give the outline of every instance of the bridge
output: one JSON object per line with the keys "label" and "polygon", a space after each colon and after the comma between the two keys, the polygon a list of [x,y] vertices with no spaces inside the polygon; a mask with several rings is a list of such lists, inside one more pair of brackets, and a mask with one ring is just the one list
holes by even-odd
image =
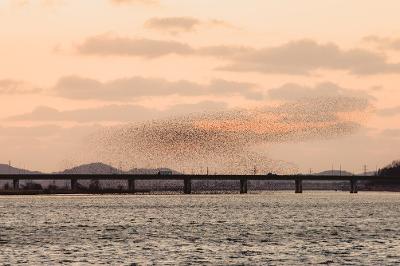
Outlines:
{"label": "bridge", "polygon": [[222,175],[150,175],[116,174],[13,174],[15,175],[10,174],[6,175],[0,175],[0,180],[8,180],[13,182],[13,189],[16,191],[20,189],[20,180],[70,180],[71,192],[78,192],[78,180],[126,180],[129,193],[136,193],[135,182],[139,180],[173,180],[182,181],[183,185],[183,192],[186,194],[192,194],[192,180],[235,180],[240,181],[240,193],[244,194],[248,192],[248,181],[256,180],[273,181],[294,181],[295,185],[295,193],[303,193],[303,181],[342,181],[349,182],[350,186],[350,193],[358,193],[357,184],[358,181],[388,181],[386,182],[400,181],[400,177],[361,176],[330,176],[308,175]]}

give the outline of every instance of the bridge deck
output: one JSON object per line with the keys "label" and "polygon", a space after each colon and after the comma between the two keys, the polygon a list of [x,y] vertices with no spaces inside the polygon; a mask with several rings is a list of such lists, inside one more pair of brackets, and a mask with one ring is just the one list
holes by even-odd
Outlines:
{"label": "bridge deck", "polygon": [[351,180],[366,181],[376,181],[380,180],[385,181],[393,181],[397,180],[400,181],[400,176],[391,177],[369,176],[330,176],[308,175],[142,175],[120,174],[4,174],[0,176],[0,180],[10,180],[14,179],[25,180],[67,180],[71,179],[88,180],[96,179],[97,180],[125,180],[129,179],[142,180],[183,180],[187,179],[194,180],[257,180],[281,181],[300,180],[307,181],[305,180],[316,181],[347,181]]}
{"label": "bridge deck", "polygon": [[71,180],[71,191],[79,191],[78,180],[126,180],[128,183],[128,192],[132,193],[136,193],[135,184],[135,180],[179,180],[183,181],[183,192],[186,194],[192,194],[192,181],[197,180],[240,180],[240,193],[247,193],[248,189],[248,181],[255,180],[283,181],[285,180],[289,181],[291,180],[295,182],[295,193],[302,193],[303,189],[302,182],[306,180],[313,181],[350,181],[350,193],[357,193],[357,181],[372,181],[376,180],[385,181],[400,181],[399,177],[358,176],[330,176],[308,175],[140,175],[118,174],[102,174],[98,175],[88,174],[15,174],[13,175],[0,175],[0,180],[13,180],[13,191],[19,191],[20,187],[20,180]]}

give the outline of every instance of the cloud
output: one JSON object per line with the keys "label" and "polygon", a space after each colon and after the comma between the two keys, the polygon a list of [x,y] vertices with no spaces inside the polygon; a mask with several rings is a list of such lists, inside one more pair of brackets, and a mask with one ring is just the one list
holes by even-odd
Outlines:
{"label": "cloud", "polygon": [[196,55],[205,56],[209,56],[226,59],[229,60],[238,56],[252,52],[254,49],[250,47],[240,46],[239,46],[238,46],[216,45],[218,46],[207,46],[199,48],[195,51]]}
{"label": "cloud", "polygon": [[379,134],[383,137],[395,138],[399,138],[400,136],[400,129],[386,129],[384,130]]}
{"label": "cloud", "polygon": [[145,27],[152,29],[163,31],[176,32],[183,31],[187,32],[192,31],[194,30],[196,26],[200,25],[202,22],[199,20],[195,18],[189,17],[167,17],[163,18],[152,18],[146,21],[145,23]]}
{"label": "cloud", "polygon": [[0,95],[10,94],[8,95],[17,94],[31,94],[40,92],[41,90],[37,88],[32,88],[26,83],[22,81],[10,79],[1,79],[0,82]]}
{"label": "cloud", "polygon": [[155,5],[159,4],[159,1],[157,0],[111,0],[109,1],[113,4],[121,5],[122,4],[138,4],[151,5]]}
{"label": "cloud", "polygon": [[208,21],[208,24],[215,26],[219,26],[228,28],[232,28],[237,29],[237,27],[226,21],[217,19],[213,19]]}
{"label": "cloud", "polygon": [[29,4],[29,0],[11,0],[11,2],[13,5],[20,6],[24,6]]}
{"label": "cloud", "polygon": [[380,37],[375,35],[371,35],[363,38],[363,42],[364,41],[368,43],[371,43],[375,45],[379,48],[381,49],[396,50],[400,50],[400,38]]}
{"label": "cloud", "polygon": [[118,79],[103,83],[93,79],[74,76],[62,77],[53,89],[56,95],[64,98],[85,100],[90,99],[95,99],[109,101],[127,101],[141,97],[150,96],[164,96],[175,95],[190,96],[213,95],[222,95],[226,96],[239,94],[247,98],[254,99],[262,98],[261,94],[253,90],[254,84],[248,83],[234,82],[223,80],[214,80],[208,84],[199,84],[184,80],[178,81],[168,81],[164,79],[156,78],[135,77]]}
{"label": "cloud", "polygon": [[70,121],[82,123],[95,122],[134,122],[154,119],[157,118],[163,118],[185,114],[203,112],[216,111],[223,110],[227,108],[226,104],[221,102],[204,101],[196,104],[181,104],[173,106],[165,110],[161,111],[137,105],[110,105],[94,108],[80,109],[65,111],[60,111],[56,109],[44,106],[38,107],[31,112],[7,118],[8,121],[49,121],[53,122],[58,121]]}
{"label": "cloud", "polygon": [[255,50],[251,48],[242,46],[229,46],[225,45],[207,46],[198,48],[194,48],[187,44],[175,41],[167,41],[148,39],[139,39],[115,36],[111,34],[102,34],[93,37],[89,37],[76,47],[79,54],[87,55],[108,56],[131,56],[151,58],[155,58],[173,54],[187,56],[187,55],[198,56],[206,56],[223,58],[230,60],[240,55],[247,54]]}
{"label": "cloud", "polygon": [[362,98],[370,100],[375,99],[365,91],[342,88],[336,84],[328,82],[320,83],[313,87],[304,86],[292,83],[288,83],[278,88],[268,90],[268,96],[273,99],[294,101],[299,100],[306,98],[314,98],[337,97],[349,97]]}
{"label": "cloud", "polygon": [[384,109],[377,110],[377,114],[380,116],[386,117],[395,116],[400,114],[400,106],[395,106],[397,107],[386,108],[382,108]]}
{"label": "cloud", "polygon": [[[208,56],[220,58],[230,62],[226,65],[218,68],[217,70],[237,72],[256,72],[270,74],[308,75],[319,70],[339,70],[348,72],[354,75],[367,75],[391,73],[400,73],[400,63],[390,63],[384,54],[362,49],[355,49],[345,50],[333,43],[320,44],[313,40],[297,40],[278,46],[258,49],[249,47],[222,45],[194,48],[182,42],[118,37],[105,34],[88,38],[77,47],[79,53],[88,55],[115,56],[132,56],[154,58],[174,54],[185,56]],[[186,27],[190,28],[189,23]]]}
{"label": "cloud", "polygon": [[300,40],[287,43],[280,46],[258,49],[234,56],[232,59],[233,63],[220,68],[220,70],[230,71],[245,72],[277,73],[284,74],[306,75],[318,70],[341,70],[349,72],[356,75],[365,75],[385,73],[396,73],[400,72],[400,64],[396,64],[388,63],[386,57],[382,54],[372,52],[367,50],[359,49],[344,50],[340,48],[334,43],[320,44],[312,40]]}
{"label": "cloud", "polygon": [[[274,111],[284,113],[288,109],[285,104],[290,105],[290,109],[297,112],[291,112],[292,121],[294,114],[298,118],[304,117],[304,111],[309,112],[306,118],[316,121],[331,119],[335,119],[334,112],[355,112],[367,109],[374,98],[366,92],[343,88],[333,83],[320,83],[313,87],[309,87],[291,83],[285,84],[280,87],[268,90],[266,94],[258,93],[252,90],[252,84],[231,82],[220,80],[216,80],[207,85],[202,85],[185,81],[171,82],[160,79],[148,79],[135,77],[128,79],[123,79],[102,83],[95,80],[73,77],[62,78],[56,86],[56,94],[62,97],[81,100],[88,99],[125,101],[144,96],[163,96],[175,94],[190,96],[208,95],[212,94],[221,95],[241,94],[251,99],[264,100],[268,99],[283,101],[282,109],[274,107]],[[115,104],[94,108],[81,109],[62,111],[49,107],[41,106],[28,113],[11,117],[5,120],[12,121],[73,121],[82,123],[111,121],[126,122],[142,121],[147,119],[164,118],[185,114],[223,110],[227,108],[225,102],[204,101],[196,104],[179,104],[162,111],[138,105],[126,104],[119,105]],[[323,109],[323,114],[319,111]],[[293,104],[297,102],[302,104]]]}
{"label": "cloud", "polygon": [[63,3],[64,3],[65,0],[42,0],[38,1],[22,0],[11,0],[11,3],[14,5],[19,6],[21,7],[30,5],[32,3],[38,3],[42,6],[47,7],[51,7],[59,5]]}
{"label": "cloud", "polygon": [[[35,4],[37,3],[43,6],[45,6],[49,7],[58,5],[67,1],[65,0],[12,0],[10,1],[13,5],[18,6],[26,6],[31,4]],[[108,0],[113,4],[117,5],[130,4],[153,5],[155,5],[159,4],[159,0]]]}
{"label": "cloud", "polygon": [[43,126],[25,127],[6,127],[0,126],[0,136],[5,137],[27,137],[31,138],[42,137],[47,137],[52,136],[56,134],[60,131],[61,127],[54,125],[41,125]]}
{"label": "cloud", "polygon": [[89,55],[100,55],[107,56],[111,55],[126,56],[136,56],[152,58],[173,54],[187,55],[193,53],[193,49],[188,45],[183,43],[172,41],[165,41],[146,39],[135,39],[119,37],[116,37],[109,34],[104,34],[96,36],[87,39],[77,47],[78,53]]}
{"label": "cloud", "polygon": [[215,27],[236,28],[227,22],[222,20],[212,19],[214,20],[205,21],[192,17],[157,17],[149,19],[145,22],[144,27],[155,30],[172,34],[177,34],[180,32],[189,32],[194,31],[201,26]]}

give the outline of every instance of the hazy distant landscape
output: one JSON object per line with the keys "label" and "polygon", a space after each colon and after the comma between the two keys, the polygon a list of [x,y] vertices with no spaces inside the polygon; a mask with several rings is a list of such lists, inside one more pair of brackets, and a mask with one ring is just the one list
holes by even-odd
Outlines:
{"label": "hazy distant landscape", "polygon": [[[102,163],[93,163],[78,166],[51,174],[77,175],[81,174],[86,175],[93,175],[93,181],[80,181],[79,184],[82,188],[88,189],[95,186],[98,191],[110,189],[127,189],[126,181],[112,180],[96,180],[96,175],[125,175],[129,174],[134,175],[158,175],[162,172],[167,172],[171,174],[183,175],[184,174],[172,169],[164,168],[146,169],[148,168],[136,168],[125,171]],[[357,175],[364,175],[399,176],[399,182],[394,182],[388,183],[384,181],[380,182],[360,182],[358,186],[360,190],[379,190],[400,191],[400,177],[399,173],[400,167],[400,163],[396,161],[377,172],[368,172]],[[149,192],[154,191],[180,191],[182,187],[182,181],[165,180],[161,174],[159,180],[141,180],[137,181],[137,190]],[[198,192],[205,191],[222,191],[237,190],[238,185],[238,181],[219,181],[209,180],[205,181],[197,180],[193,182],[193,189]],[[28,190],[33,188],[38,189],[52,188],[53,190],[58,189],[69,189],[69,185],[68,180],[62,181],[58,180],[54,181],[48,180],[36,181],[23,180],[21,183],[23,189]],[[253,190],[293,190],[294,186],[293,181],[250,181],[249,188]],[[303,185],[305,189],[314,190],[348,190],[349,185],[348,182],[336,181],[305,181]],[[41,174],[40,172],[23,169],[15,168],[10,165],[0,164],[0,175],[14,174],[18,175],[31,174]],[[353,174],[344,170],[329,170],[312,174],[318,176],[353,176]],[[11,180],[9,181],[0,181],[0,186],[4,189],[9,189]]]}

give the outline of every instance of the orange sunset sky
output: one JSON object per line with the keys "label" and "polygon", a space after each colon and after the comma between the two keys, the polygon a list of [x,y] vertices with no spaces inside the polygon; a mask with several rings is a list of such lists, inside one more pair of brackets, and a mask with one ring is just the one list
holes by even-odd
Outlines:
{"label": "orange sunset sky", "polygon": [[287,0],[80,0],[0,0],[0,163],[11,161],[14,166],[44,171],[54,171],[67,167],[71,154],[79,148],[86,136],[105,127],[202,111],[249,108],[267,105],[275,106],[302,98],[331,96],[358,97],[368,100],[370,107],[366,113],[355,117],[360,126],[353,134],[324,139],[267,143],[262,148],[270,158],[296,164],[301,172],[326,170],[333,167],[361,173],[365,163],[370,171],[400,157],[400,75],[400,1],[396,0],[301,0],[297,1]]}

